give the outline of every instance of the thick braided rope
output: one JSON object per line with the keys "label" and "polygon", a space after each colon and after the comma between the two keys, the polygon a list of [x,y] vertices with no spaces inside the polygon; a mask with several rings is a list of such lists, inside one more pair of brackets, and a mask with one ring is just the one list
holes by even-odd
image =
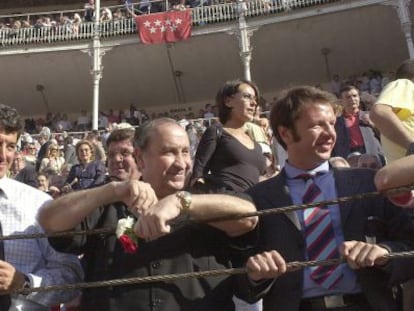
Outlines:
{"label": "thick braided rope", "polygon": [[[249,272],[245,266],[241,268],[234,268],[214,270],[176,274],[172,274],[153,276],[139,277],[109,280],[93,282],[89,282],[59,285],[53,285],[41,287],[36,287],[28,289],[21,289],[12,292],[15,293],[28,294],[34,292],[46,292],[60,290],[70,290],[92,288],[97,288],[113,286],[132,285],[145,283],[166,282],[172,282],[178,280],[193,278],[212,277],[244,274]],[[293,262],[287,263],[287,270],[290,271],[307,267],[325,265],[323,266],[336,265],[344,262],[344,259],[339,258],[337,259],[321,260],[313,261]],[[404,252],[393,253],[383,256],[383,258],[393,259],[410,258],[414,257],[414,251]]]}
{"label": "thick braided rope", "polygon": [[[172,281],[192,278],[211,277],[226,275],[231,275],[244,274],[248,272],[247,268],[235,268],[176,274],[118,279],[95,282],[58,285],[53,285],[13,291],[13,293],[19,293],[28,294],[32,292],[40,292],[60,290],[70,290],[101,287],[116,286],[160,282],[172,282]],[[336,204],[349,201],[362,199],[382,195],[391,195],[414,190],[414,186],[408,187],[400,187],[388,190],[384,192],[372,192],[366,193],[313,203],[298,205],[294,205],[239,215],[232,215],[227,217],[213,218],[203,221],[207,222],[236,219],[255,216],[263,216],[282,213],[304,209],[316,206]],[[54,233],[44,233],[21,235],[0,236],[0,240],[22,239],[70,236],[88,234],[110,234],[114,233],[115,228],[109,227],[99,229],[78,231],[70,231]],[[345,261],[341,258],[336,259],[313,261],[291,262],[287,264],[288,271],[306,267],[324,265],[336,265]],[[408,252],[391,253],[383,257],[393,259],[414,257],[414,251]]]}
{"label": "thick braided rope", "polygon": [[[368,192],[350,196],[340,197],[335,199],[298,205],[293,205],[268,209],[254,212],[235,215],[231,215],[206,219],[201,221],[196,221],[205,223],[221,221],[233,220],[256,216],[265,216],[275,214],[285,213],[293,211],[301,210],[317,206],[322,206],[336,204],[356,200],[373,197],[380,195],[385,195],[385,196],[398,194],[414,190],[414,185],[410,186],[406,186],[395,188],[382,192]],[[116,227],[107,227],[98,229],[77,231],[67,231],[51,233],[20,234],[0,236],[0,240],[27,239],[36,238],[65,237],[79,235],[110,234],[114,234]]]}
{"label": "thick braided rope", "polygon": [[301,210],[318,206],[323,206],[337,204],[357,200],[361,200],[367,198],[375,197],[381,195],[387,196],[392,195],[408,192],[414,189],[414,185],[409,186],[405,186],[391,189],[381,192],[377,191],[372,192],[368,192],[349,196],[340,197],[335,199],[309,203],[308,204],[292,205],[287,206],[267,209],[254,212],[237,215],[232,215],[220,217],[211,218],[207,220],[203,220],[202,222],[212,222],[232,220],[256,216],[265,216],[270,215],[290,212],[294,211]]}

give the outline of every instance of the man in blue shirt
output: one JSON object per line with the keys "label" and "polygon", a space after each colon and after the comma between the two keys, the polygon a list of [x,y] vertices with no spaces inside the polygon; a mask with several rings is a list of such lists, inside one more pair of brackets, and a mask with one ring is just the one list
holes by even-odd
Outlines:
{"label": "man in blue shirt", "polygon": [[[249,259],[247,265],[250,270],[249,277],[240,277],[238,296],[252,303],[263,296],[264,310],[291,311],[337,310],[346,311],[399,310],[390,286],[410,277],[409,260],[391,261],[383,257],[390,252],[412,250],[411,245],[406,242],[414,236],[413,224],[405,213],[381,196],[349,202],[263,217],[257,231],[259,237],[258,248],[259,254]],[[368,192],[375,191],[374,178],[375,171],[369,169],[333,168],[329,166],[328,161],[336,141],[335,123],[336,119],[331,104],[334,100],[330,94],[312,87],[298,87],[287,91],[274,105],[270,117],[273,131],[279,143],[287,150],[288,160],[282,172],[277,176],[255,186],[247,191],[259,210],[298,204],[316,202]],[[338,258],[344,256],[347,263],[328,267],[311,267],[286,273],[286,262]],[[376,234],[376,245],[366,241],[366,226],[369,218],[380,220],[386,228],[384,234]],[[276,278],[269,281],[261,281],[265,278]]]}

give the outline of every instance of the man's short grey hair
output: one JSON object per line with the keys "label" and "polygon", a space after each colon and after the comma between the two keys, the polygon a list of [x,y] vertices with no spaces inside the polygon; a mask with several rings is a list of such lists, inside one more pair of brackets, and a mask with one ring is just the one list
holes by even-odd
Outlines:
{"label": "man's short grey hair", "polygon": [[134,147],[138,147],[143,150],[145,150],[148,146],[148,145],[152,131],[162,125],[167,124],[174,124],[179,126],[176,120],[169,118],[159,118],[148,122],[137,128],[135,132],[134,143]]}

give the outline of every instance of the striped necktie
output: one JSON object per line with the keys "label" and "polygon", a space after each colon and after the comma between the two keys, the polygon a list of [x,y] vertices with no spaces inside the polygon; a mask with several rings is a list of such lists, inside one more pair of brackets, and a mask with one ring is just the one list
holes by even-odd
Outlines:
{"label": "striped necktie", "polygon": [[[322,260],[339,258],[339,254],[334,232],[332,220],[330,214],[329,209],[321,206],[318,206],[304,210],[304,222],[305,226],[304,231],[306,239],[307,254],[309,260]],[[313,281],[327,289],[333,288],[340,280],[343,277],[342,270],[337,264],[332,266],[316,266],[310,268],[310,276]],[[302,174],[296,177],[305,180],[305,191],[302,200],[303,204],[323,201],[323,195],[321,190],[315,182],[315,176],[310,174]]]}

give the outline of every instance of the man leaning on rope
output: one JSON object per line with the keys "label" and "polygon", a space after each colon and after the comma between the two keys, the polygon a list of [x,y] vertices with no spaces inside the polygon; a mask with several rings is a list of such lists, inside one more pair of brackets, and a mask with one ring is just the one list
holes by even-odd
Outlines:
{"label": "man leaning on rope", "polygon": [[[120,132],[113,132],[108,139],[108,163],[110,174],[117,174],[119,180],[97,188],[71,193],[48,204],[39,214],[40,223],[50,232],[77,229],[93,229],[116,225],[119,219],[134,216],[138,218],[134,231],[143,239],[138,241],[138,249],[132,254],[125,252],[114,235],[104,236],[84,236],[54,240],[53,245],[59,250],[84,254],[86,281],[99,281],[107,279],[152,276],[208,270],[229,267],[232,258],[246,247],[243,239],[230,239],[253,229],[257,221],[255,217],[238,220],[205,224],[174,225],[175,221],[184,216],[195,220],[256,211],[252,203],[230,195],[194,195],[183,190],[191,168],[190,146],[186,132],[173,119],[164,118],[154,120],[140,128],[135,137],[135,150],[131,138],[114,141],[112,137]],[[81,310],[134,310],[138,311],[155,310],[167,311],[184,310],[233,310],[231,280],[223,277],[204,279],[189,279],[171,282],[162,281],[155,283],[90,289],[84,290]],[[134,151],[142,179],[138,180],[134,178],[138,173],[131,169]]]}
{"label": "man leaning on rope", "polygon": [[[263,298],[264,311],[319,311],[323,310],[342,311],[395,311],[399,309],[391,286],[413,277],[413,259],[390,260],[384,256],[392,252],[409,251],[413,250],[414,225],[405,212],[390,203],[385,197],[377,196],[325,206],[317,206],[287,213],[262,217],[256,229],[259,238],[258,255],[250,258],[247,263],[250,272],[249,277],[240,276],[237,296],[250,302]],[[273,106],[270,116],[273,131],[279,143],[288,151],[288,161],[279,175],[257,185],[247,191],[259,210],[282,207],[294,204],[308,204],[375,191],[374,170],[363,168],[332,168],[328,162],[336,140],[335,123],[336,119],[332,106],[334,99],[330,94],[312,87],[304,86],[286,90]],[[347,261],[338,265],[310,267],[286,273],[286,261],[325,260],[339,259],[341,256]],[[383,224],[385,231],[381,234],[375,233],[376,243],[366,239],[368,219],[374,219]]]}

